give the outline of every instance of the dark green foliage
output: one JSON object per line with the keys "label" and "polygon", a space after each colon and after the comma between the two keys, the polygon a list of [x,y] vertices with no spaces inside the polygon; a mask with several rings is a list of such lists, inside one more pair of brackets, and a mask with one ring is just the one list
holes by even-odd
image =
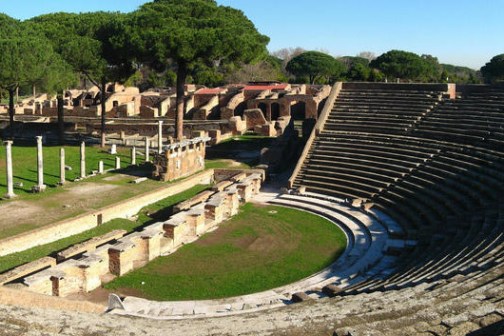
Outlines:
{"label": "dark green foliage", "polygon": [[310,84],[320,83],[323,84],[330,83],[340,76],[345,71],[345,66],[333,57],[322,52],[314,51],[308,51],[296,56],[289,61],[286,67],[286,70],[294,75],[298,78],[307,78]]}
{"label": "dark green foliage", "polygon": [[[32,19],[30,23],[47,36],[63,59],[71,66],[74,71],[82,74],[100,89],[102,96],[105,96],[105,86],[107,82],[125,82],[135,71],[132,60],[131,46],[125,32],[127,28],[125,21],[125,14],[104,12],[77,14],[57,13],[40,16]],[[102,113],[102,146],[104,146],[105,122],[105,113]],[[102,112],[105,108],[105,99],[101,99]]]}
{"label": "dark green foliage", "polygon": [[[127,40],[134,46],[139,62],[144,63],[157,70],[165,70],[172,65],[177,75],[177,120],[176,135],[179,139],[182,135],[184,84],[190,75],[205,81],[217,82],[221,79],[210,69],[225,64],[243,62],[248,63],[266,52],[265,47],[269,40],[266,36],[259,34],[251,21],[240,11],[229,7],[219,6],[212,0],[156,0],[144,5],[131,15],[129,26],[126,32]],[[193,74],[194,67],[199,67],[200,71]]]}
{"label": "dark green foliage", "polygon": [[398,50],[391,50],[381,55],[370,63],[371,67],[379,70],[388,77],[392,79],[398,78],[404,80],[430,82],[439,80],[441,68],[436,58],[429,55],[424,55],[420,56],[414,53]]}
{"label": "dark green foliage", "polygon": [[34,29],[31,25],[21,23],[4,15],[0,16],[0,49],[2,53],[0,57],[0,88],[6,91],[9,96],[9,113],[11,125],[14,123],[14,94],[18,87],[25,85],[34,85],[48,79],[55,70],[54,66],[59,63],[58,57],[45,37]]}
{"label": "dark green foliage", "polygon": [[461,83],[476,84],[481,83],[480,74],[476,70],[466,67],[447,64],[441,64],[443,70],[440,77],[440,81],[443,82]]}
{"label": "dark green foliage", "polygon": [[369,66],[370,61],[368,59],[361,57],[355,57],[347,56],[339,59],[346,66],[346,70],[345,77],[347,80],[354,81],[366,81],[370,80],[371,74],[371,69]]}
{"label": "dark green foliage", "polygon": [[504,54],[500,54],[495,56],[481,68],[481,72],[483,76],[487,82],[493,82],[498,81],[504,79]]}
{"label": "dark green foliage", "polygon": [[288,80],[282,69],[282,60],[272,55],[266,55],[257,61],[246,64],[239,64],[228,67],[225,81],[228,83],[247,83],[253,81],[279,81],[283,82]]}

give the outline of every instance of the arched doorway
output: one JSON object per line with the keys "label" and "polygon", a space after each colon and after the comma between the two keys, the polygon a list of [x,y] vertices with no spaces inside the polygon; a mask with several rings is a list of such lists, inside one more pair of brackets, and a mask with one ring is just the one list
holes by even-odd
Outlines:
{"label": "arched doorway", "polygon": [[303,101],[295,101],[291,102],[291,118],[294,120],[305,120],[306,116],[306,103]]}
{"label": "arched doorway", "polygon": [[237,105],[234,111],[234,116],[238,116],[243,117],[243,112],[244,114],[245,109],[247,109],[247,103],[248,102],[244,101]]}
{"label": "arched doorway", "polygon": [[266,117],[267,108],[267,104],[265,103],[259,103],[258,106],[259,110],[260,108],[262,112],[265,117]]}
{"label": "arched doorway", "polygon": [[271,120],[277,120],[280,116],[280,107],[279,103],[272,103],[271,106]]}

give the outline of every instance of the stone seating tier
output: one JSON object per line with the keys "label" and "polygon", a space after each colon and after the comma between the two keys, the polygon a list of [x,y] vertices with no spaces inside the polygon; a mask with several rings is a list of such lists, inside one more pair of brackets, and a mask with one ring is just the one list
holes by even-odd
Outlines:
{"label": "stone seating tier", "polygon": [[[359,109],[340,109],[337,101],[325,126],[313,143],[294,183],[294,187],[343,199],[362,198],[364,204],[371,204],[370,213],[375,211],[396,220],[404,231],[404,236],[416,239],[418,243],[409,252],[403,253],[388,267],[372,268],[361,274],[362,280],[327,295],[345,298],[344,303],[353,298],[362,303],[364,293],[386,295],[396,291],[411,291],[421,293],[420,298],[436,297],[431,291],[424,292],[424,288],[433,288],[441,293],[445,288],[451,299],[464,292],[452,292],[453,288],[464,288],[464,282],[474,293],[480,285],[472,285],[492,273],[503,275],[504,236],[502,198],[504,194],[504,161],[503,148],[493,144],[503,144],[500,129],[504,114],[499,114],[502,106],[496,100],[483,103],[487,96],[482,94],[478,99],[456,102],[444,102],[427,112],[405,133],[396,135],[397,128],[373,127],[380,122],[387,123],[387,113],[374,114],[374,123]],[[483,286],[502,285],[491,278]],[[366,96],[378,93],[365,92],[363,107],[371,100]],[[388,261],[384,258],[376,265],[383,265]],[[398,123],[390,117],[391,126]],[[399,98],[397,107],[404,103]],[[389,112],[391,116],[398,114]]]}

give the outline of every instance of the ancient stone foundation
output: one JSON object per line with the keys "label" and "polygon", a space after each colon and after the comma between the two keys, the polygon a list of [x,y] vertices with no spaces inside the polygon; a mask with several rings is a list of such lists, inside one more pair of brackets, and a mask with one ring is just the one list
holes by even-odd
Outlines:
{"label": "ancient stone foundation", "polygon": [[14,269],[1,280],[5,283],[21,278],[23,289],[52,296],[66,296],[72,294],[92,291],[115,276],[121,276],[144,265],[158,256],[172,253],[184,244],[194,241],[201,235],[237,213],[241,201],[245,202],[258,193],[264,176],[259,173],[235,172],[231,177],[216,184],[214,188],[203,192],[189,200],[180,204],[177,208],[178,212],[165,221],[149,225],[139,232],[134,232],[125,236],[125,231],[117,230],[61,251],[57,256],[58,264],[54,258],[43,258],[36,262]]}

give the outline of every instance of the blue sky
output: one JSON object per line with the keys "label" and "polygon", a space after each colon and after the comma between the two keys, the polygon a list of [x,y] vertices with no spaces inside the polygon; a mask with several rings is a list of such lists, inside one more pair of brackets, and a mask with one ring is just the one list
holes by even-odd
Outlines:
{"label": "blue sky", "polygon": [[[300,47],[310,50],[325,50],[335,56],[354,55],[362,51],[370,51],[378,55],[392,49],[398,49],[436,56],[442,62],[479,68],[495,55],[504,53],[504,0],[313,0],[217,0],[218,3],[240,9],[253,21],[261,33],[268,35],[271,39],[268,47],[272,51],[288,47]],[[26,19],[40,14],[59,11],[77,12],[102,10],[130,12],[147,1],[141,0],[96,0],[74,1],[50,0],[0,0],[2,4],[0,11],[19,19]]]}

